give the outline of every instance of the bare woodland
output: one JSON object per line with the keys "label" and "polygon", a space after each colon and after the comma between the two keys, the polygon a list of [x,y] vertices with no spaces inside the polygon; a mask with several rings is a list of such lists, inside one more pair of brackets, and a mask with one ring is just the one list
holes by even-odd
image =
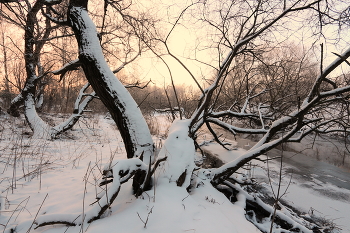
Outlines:
{"label": "bare woodland", "polygon": [[[348,46],[349,42],[345,36],[348,32],[350,7],[346,2],[314,0],[272,1],[265,0],[215,1],[195,1],[183,6],[183,11],[171,21],[171,27],[160,30],[161,20],[138,10],[136,1],[116,1],[60,0],[10,1],[2,0],[0,9],[1,25],[0,47],[2,60],[0,97],[2,111],[16,118],[23,114],[32,131],[32,137],[54,140],[67,131],[88,111],[99,113],[108,111],[120,131],[126,151],[127,157],[116,166],[104,169],[102,186],[112,183],[110,190],[87,212],[86,217],[73,222],[62,219],[58,215],[56,221],[37,221],[37,227],[57,224],[76,225],[80,223],[98,221],[113,203],[124,183],[132,178],[134,195],[138,197],[148,190],[155,189],[153,179],[156,174],[190,193],[201,185],[200,179],[207,180],[214,187],[229,195],[237,196],[242,193],[246,194],[247,211],[252,210],[258,215],[274,214],[272,222],[276,221],[287,231],[304,232],[304,226],[282,216],[274,207],[270,209],[258,199],[246,193],[241,187],[252,184],[252,180],[237,180],[232,176],[246,164],[272,149],[289,142],[299,143],[306,135],[332,134],[346,141],[349,136],[349,100],[350,88],[349,75],[346,71],[349,65],[350,47],[340,48],[329,42],[324,28],[331,26],[337,33],[334,39]],[[259,141],[242,156],[217,168],[208,169],[194,165],[193,154],[202,147],[197,141],[198,133],[204,128],[208,129],[216,142],[227,148],[216,129],[223,129],[235,135],[245,134],[258,135]],[[188,16],[202,24],[212,38],[211,42],[203,46],[213,55],[210,63],[199,56],[190,58],[210,69],[209,75],[197,76],[186,64],[186,60],[175,55],[169,41],[176,28],[189,22]],[[137,62],[138,57],[145,52],[153,54],[159,61],[166,63],[165,57],[170,57],[189,73],[196,86],[174,85],[175,78],[169,66],[170,85],[154,86],[152,80],[142,80],[123,72],[123,68]],[[162,148],[156,148],[145,118],[152,119],[152,113],[157,112],[168,112],[178,130],[171,130],[168,136],[172,143],[189,142],[181,155],[167,153],[165,143]],[[288,40],[303,29],[296,25],[301,21],[312,33],[314,44],[301,47]],[[58,125],[51,125],[44,117],[48,112],[65,113],[68,118]],[[23,32],[23,37],[9,37],[8,27]],[[332,61],[324,59],[333,53]],[[322,232],[314,226],[313,232]],[[327,49],[330,43],[334,47]]]}

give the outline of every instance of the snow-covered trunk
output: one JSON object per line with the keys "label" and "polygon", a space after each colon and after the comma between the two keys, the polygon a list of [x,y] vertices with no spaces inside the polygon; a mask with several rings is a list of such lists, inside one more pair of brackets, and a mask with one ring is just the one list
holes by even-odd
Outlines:
{"label": "snow-covered trunk", "polygon": [[27,79],[24,88],[18,98],[14,99],[19,102],[14,102],[11,106],[11,111],[17,111],[18,106],[22,101],[24,104],[24,110],[26,119],[30,127],[34,133],[33,138],[47,138],[49,131],[50,126],[41,119],[38,115],[36,111],[35,97],[36,89],[36,85],[39,79],[36,73],[36,69],[38,61],[38,55],[34,51],[35,41],[34,37],[35,25],[37,21],[36,15],[43,6],[44,4],[44,0],[38,0],[30,10],[27,15],[25,31],[25,63]]}
{"label": "snow-covered trunk", "polygon": [[46,139],[50,138],[50,132],[51,128],[47,123],[42,120],[38,114],[37,114],[35,101],[33,93],[29,93],[26,97],[24,103],[24,112],[26,120],[33,132],[33,138],[42,138]]}
{"label": "snow-covered trunk", "polygon": [[[44,92],[45,82],[44,82],[41,80],[40,79],[37,83],[37,91],[35,100],[36,106],[37,111],[40,112],[42,111],[43,104],[44,98]],[[43,76],[44,74],[44,69],[40,62],[39,56],[38,58],[37,67],[39,76]]]}
{"label": "snow-covered trunk", "polygon": [[[12,101],[11,106],[8,111],[12,116],[19,116],[18,107],[24,104],[24,112],[26,120],[33,132],[33,138],[39,138],[50,139],[55,137],[59,134],[73,127],[75,123],[79,120],[84,109],[94,96],[94,93],[86,97],[82,102],[81,99],[85,96],[84,92],[88,86],[82,88],[80,95],[78,97],[74,112],[71,117],[64,122],[54,127],[52,127],[42,120],[36,109],[42,105],[43,91],[43,85],[38,85],[40,78],[44,73],[43,68],[40,63],[40,52],[44,45],[44,41],[38,42],[35,39],[35,26],[37,23],[37,14],[44,5],[45,1],[43,0],[38,0],[29,11],[27,15],[25,31],[25,58],[26,74],[27,76],[25,86],[19,95]],[[49,24],[47,22],[44,37],[45,38],[49,37],[51,29]],[[38,76],[36,70],[37,70],[39,74]]]}
{"label": "snow-covered trunk", "polygon": [[116,123],[122,135],[128,158],[137,157],[143,155],[144,161],[148,163],[153,154],[154,146],[149,129],[143,116],[135,101],[119,80],[115,76],[105,61],[95,25],[88,15],[87,8],[88,0],[71,0],[68,12],[68,18],[77,40],[79,48],[79,58],[86,77],[96,93],[104,104],[108,109],[113,119]]}
{"label": "snow-covered trunk", "polygon": [[36,16],[37,14],[44,4],[45,0],[38,0],[28,12],[26,20],[26,24],[24,28],[25,30],[25,52],[24,52],[26,72],[27,76],[26,82],[24,88],[18,96],[12,100],[10,108],[6,111],[13,116],[18,117],[20,116],[18,108],[23,105],[27,95],[30,93],[35,95],[35,91],[36,85],[38,78],[35,71],[38,60],[37,54],[34,52],[34,48],[36,41],[34,38],[35,25],[37,22]]}

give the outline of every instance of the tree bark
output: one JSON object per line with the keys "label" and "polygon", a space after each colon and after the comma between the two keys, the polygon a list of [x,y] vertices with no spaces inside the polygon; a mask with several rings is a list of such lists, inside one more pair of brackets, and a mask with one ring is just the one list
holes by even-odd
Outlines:
{"label": "tree bark", "polygon": [[79,58],[86,77],[96,93],[109,111],[113,119],[116,123],[119,129],[124,142],[128,158],[139,157],[142,153],[145,162],[148,163],[153,154],[154,146],[148,127],[144,118],[136,103],[130,94],[112,72],[105,60],[97,33],[96,27],[88,15],[87,8],[88,0],[71,0],[68,11],[68,19],[77,40],[79,48]]}
{"label": "tree bark", "polygon": [[45,0],[38,0],[28,12],[26,20],[25,31],[25,52],[24,50],[25,64],[27,77],[25,85],[22,91],[17,97],[12,100],[10,108],[6,111],[13,116],[18,117],[20,116],[18,108],[23,105],[25,100],[29,94],[35,95],[36,84],[38,80],[35,69],[38,61],[37,53],[34,51],[35,41],[34,36],[35,24],[37,20],[36,16],[44,4]]}

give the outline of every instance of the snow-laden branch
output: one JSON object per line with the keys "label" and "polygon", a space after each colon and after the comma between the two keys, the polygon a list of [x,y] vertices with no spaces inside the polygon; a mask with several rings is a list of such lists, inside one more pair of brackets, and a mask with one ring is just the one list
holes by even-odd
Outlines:
{"label": "snow-laden branch", "polygon": [[237,127],[214,118],[208,117],[205,121],[213,123],[229,131],[233,134],[235,135],[238,133],[259,134],[264,134],[268,132],[267,130],[263,129],[255,129],[243,128]]}
{"label": "snow-laden branch", "polygon": [[[340,55],[325,69],[323,71],[317,78],[314,84],[312,89],[309,94],[307,98],[304,100],[303,105],[306,104],[311,101],[319,93],[319,89],[322,82],[325,81],[326,77],[335,69],[341,64],[346,61],[347,57],[348,59],[350,55],[350,48],[349,48],[341,55]],[[333,90],[333,91],[337,90],[340,91],[339,88],[337,88]],[[329,92],[325,92],[325,94],[327,93],[332,94],[332,91]],[[346,89],[350,87],[344,87]]]}
{"label": "snow-laden branch", "polygon": [[90,86],[89,82],[82,87],[76,100],[74,105],[74,109],[73,112],[69,118],[60,124],[54,127],[50,130],[50,136],[51,138],[55,138],[60,134],[72,128],[75,124],[80,118],[88,105],[95,97],[96,96],[95,92],[93,92],[89,94],[85,94],[86,89]]}
{"label": "snow-laden branch", "polygon": [[[215,91],[223,77],[224,77],[235,57],[242,52],[241,49],[250,42],[261,35],[289,13],[296,11],[301,11],[309,8],[321,1],[322,0],[318,0],[301,7],[295,7],[299,1],[295,2],[292,6],[286,9],[280,14],[275,18],[259,29],[254,23],[252,27],[248,32],[243,38],[238,40],[234,45],[232,45],[231,49],[221,64],[217,75],[214,81],[209,87],[204,90],[198,106],[196,110],[191,117],[190,134],[194,134],[199,128],[195,126],[199,120],[200,116],[210,108],[210,102]],[[241,33],[243,29],[242,27]]]}
{"label": "snow-laden branch", "polygon": [[318,122],[322,120],[322,118],[318,118],[318,119],[311,120],[306,123],[305,124],[305,125],[313,123],[315,124],[310,126],[306,129],[302,129],[297,137],[293,137],[287,140],[287,142],[299,142],[305,137],[310,134],[314,132],[316,132],[317,129],[322,126],[325,125],[326,125],[333,121],[331,120],[326,121],[319,123],[321,124],[316,124],[314,123]]}
{"label": "snow-laden branch", "polygon": [[85,220],[86,219],[89,224],[90,223],[96,220],[101,218],[102,215],[108,208],[113,202],[117,196],[120,190],[121,184],[126,182],[138,171],[142,171],[145,177],[149,167],[138,158],[132,158],[134,159],[120,160],[114,161],[111,167],[106,167],[103,171],[112,171],[113,176],[113,180],[106,192],[102,192],[102,196],[98,196],[98,200],[91,209],[86,212]]}
{"label": "snow-laden branch", "polygon": [[265,129],[265,126],[263,118],[262,109],[263,108],[260,102],[258,108],[258,109],[260,121],[262,126],[262,129]]}
{"label": "snow-laden branch", "polygon": [[[295,125],[290,131],[283,135],[269,142],[263,143],[266,140],[263,138],[255,145],[260,145],[253,147],[244,154],[232,161],[216,169],[212,173],[212,184],[218,184],[222,182],[232,175],[235,172],[246,163],[259,156],[274,148],[282,143],[286,141],[296,133],[297,133],[301,126]],[[265,133],[269,135],[269,132]]]}
{"label": "snow-laden branch", "polygon": [[[49,225],[62,224],[73,226],[80,224],[85,222],[90,223],[101,218],[104,213],[112,204],[118,195],[122,184],[126,182],[133,177],[135,173],[139,171],[143,173],[144,178],[149,167],[138,158],[132,158],[134,159],[118,160],[114,161],[109,165],[105,167],[103,171],[104,177],[103,176],[104,182],[100,184],[106,186],[106,190],[99,195],[96,202],[94,202],[92,206],[88,210],[81,214],[68,214],[60,215],[56,214],[46,215],[40,216],[36,221],[37,226],[36,228]],[[106,182],[106,179],[111,179],[110,182]]]}
{"label": "snow-laden branch", "polygon": [[348,92],[350,91],[350,86],[344,86],[346,87],[337,88],[332,90],[319,93],[319,98],[325,98],[330,96],[339,95],[343,93]]}
{"label": "snow-laden branch", "polygon": [[265,94],[268,90],[266,89],[264,89],[258,93],[254,95],[252,95],[252,93],[259,84],[256,84],[252,89],[246,98],[245,103],[244,102],[242,109],[241,107],[241,112],[242,114],[246,112],[248,105],[252,99],[253,99],[260,96],[261,95]]}
{"label": "snow-laden branch", "polygon": [[[315,131],[320,127],[328,124],[335,121],[333,120],[328,120],[321,118],[317,118],[309,120],[304,119],[309,112],[311,110],[321,104],[323,100],[333,96],[337,96],[343,93],[350,91],[350,86],[347,86],[324,92],[319,93],[311,99],[312,93],[315,92],[315,87],[320,80],[321,79],[327,77],[321,75],[316,79],[315,84],[299,109],[295,110],[289,114],[280,118],[272,123],[269,129],[259,141],[247,152],[235,160],[215,170],[212,183],[216,184],[221,182],[227,178],[247,162],[266,152],[284,142],[300,140],[304,136]],[[325,73],[329,74],[333,70],[344,62],[346,57],[350,57],[350,48],[342,55],[342,59],[337,58],[327,69]],[[306,125],[309,125],[310,129],[305,131],[297,138],[291,138]],[[230,130],[229,126],[227,130]]]}

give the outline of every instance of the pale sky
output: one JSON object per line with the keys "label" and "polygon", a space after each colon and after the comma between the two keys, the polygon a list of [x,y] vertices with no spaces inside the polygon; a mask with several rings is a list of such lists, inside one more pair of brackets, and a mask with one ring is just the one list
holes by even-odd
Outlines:
{"label": "pale sky", "polygon": [[[194,58],[197,52],[197,57],[201,57],[201,60],[208,62],[212,60],[206,51],[199,51],[195,49],[198,44],[202,44],[206,42],[204,41],[199,42],[197,34],[202,32],[194,25],[184,25],[179,24],[171,34],[168,40],[168,44],[170,51],[180,59],[187,67],[197,79],[200,84],[204,84],[201,78],[203,75],[209,77],[211,72],[206,66],[197,62],[187,59],[189,57]],[[151,79],[157,83],[157,85],[170,84],[170,75],[167,66],[158,58],[156,58],[151,52],[142,54],[138,62],[139,67],[137,68],[137,72],[140,76],[139,77],[145,80]],[[174,1],[172,0],[163,1],[157,0],[151,0],[151,6],[164,21],[163,23],[164,27],[164,35],[171,30],[171,23],[175,22],[175,17],[179,15],[183,8],[188,5],[191,1],[183,0]],[[195,84],[192,78],[188,73],[175,59],[168,56],[163,56],[163,58],[167,63],[170,69],[175,82],[175,84],[182,84],[195,85]],[[126,67],[126,70],[130,69],[130,72],[133,72],[134,67]]]}

